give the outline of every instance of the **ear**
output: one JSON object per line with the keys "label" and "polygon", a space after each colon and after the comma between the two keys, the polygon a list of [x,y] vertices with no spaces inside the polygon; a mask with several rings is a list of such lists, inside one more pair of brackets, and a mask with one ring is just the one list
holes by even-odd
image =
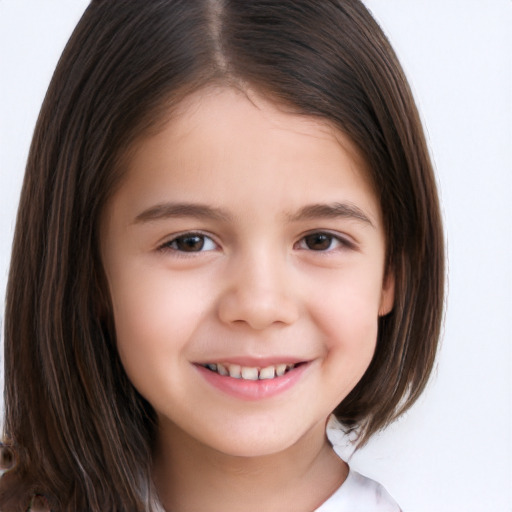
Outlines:
{"label": "ear", "polygon": [[389,270],[384,278],[383,283],[379,308],[379,316],[384,316],[390,313],[394,307],[395,293],[395,276],[393,271]]}

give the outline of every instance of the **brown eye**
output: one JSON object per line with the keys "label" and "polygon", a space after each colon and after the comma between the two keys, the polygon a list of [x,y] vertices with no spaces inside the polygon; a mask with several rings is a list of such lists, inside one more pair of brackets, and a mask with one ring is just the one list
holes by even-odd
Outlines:
{"label": "brown eye", "polygon": [[304,243],[307,248],[311,250],[318,251],[325,251],[331,248],[334,239],[336,238],[334,236],[324,233],[315,233],[304,237]]}
{"label": "brown eye", "polygon": [[192,253],[193,252],[200,252],[214,250],[216,246],[215,242],[209,237],[205,235],[196,233],[188,233],[178,237],[165,244],[164,248],[168,248],[176,251]]}
{"label": "brown eye", "polygon": [[202,250],[204,245],[204,237],[197,235],[193,235],[191,236],[184,236],[179,238],[174,241],[178,250],[188,252],[197,252]]}

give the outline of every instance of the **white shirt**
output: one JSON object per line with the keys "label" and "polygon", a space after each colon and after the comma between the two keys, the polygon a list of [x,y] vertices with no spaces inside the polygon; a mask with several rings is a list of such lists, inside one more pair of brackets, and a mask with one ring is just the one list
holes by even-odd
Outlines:
{"label": "white shirt", "polygon": [[381,484],[362,475],[350,469],[347,477],[345,481],[331,497],[313,512],[402,512],[398,505]]}

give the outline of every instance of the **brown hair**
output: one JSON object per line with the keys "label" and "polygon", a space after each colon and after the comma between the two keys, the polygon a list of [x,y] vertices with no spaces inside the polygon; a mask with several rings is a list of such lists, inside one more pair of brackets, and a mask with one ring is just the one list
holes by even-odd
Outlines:
{"label": "brown hair", "polygon": [[252,88],[299,113],[326,119],[350,137],[364,156],[381,203],[387,239],[387,268],[396,276],[395,308],[380,320],[376,353],[364,377],[334,412],[345,427],[359,434],[360,444],[410,407],[424,389],[434,362],[442,317],[444,266],[443,236],[436,187],[422,128],[408,84],[387,38],[359,0],[93,0],[73,33],[54,74],[36,126],[20,202],[8,286],[5,325],[5,446],[11,449],[13,467],[0,479],[0,509],[25,510],[32,496],[44,494],[56,511],[152,511],[151,450],[155,427],[155,412],[130,384],[119,361],[98,245],[98,220],[121,175],[117,162],[133,141],[187,94],[213,83]]}

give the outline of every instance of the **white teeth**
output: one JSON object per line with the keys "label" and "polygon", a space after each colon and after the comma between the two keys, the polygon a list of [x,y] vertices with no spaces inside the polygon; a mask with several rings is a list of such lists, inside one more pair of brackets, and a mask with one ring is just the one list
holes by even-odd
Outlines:
{"label": "white teeth", "polygon": [[256,367],[245,367],[235,364],[207,363],[204,366],[222,376],[229,376],[232,378],[256,381],[257,380],[267,380],[283,376],[288,371],[294,368],[296,364],[284,364],[284,363],[272,366],[268,366],[260,369]]}
{"label": "white teeth", "polygon": [[241,378],[241,366],[237,365],[229,365],[228,372],[229,370],[229,376],[233,378],[237,378],[237,379]]}
{"label": "white teeth", "polygon": [[242,367],[241,371],[241,375],[242,379],[251,380],[258,380],[258,369],[253,367]]}
{"label": "white teeth", "polygon": [[281,376],[285,374],[287,367],[287,365],[285,364],[280,364],[276,366],[276,376]]}
{"label": "white teeth", "polygon": [[260,370],[259,375],[259,379],[271,379],[275,377],[275,369],[273,366],[269,366]]}

